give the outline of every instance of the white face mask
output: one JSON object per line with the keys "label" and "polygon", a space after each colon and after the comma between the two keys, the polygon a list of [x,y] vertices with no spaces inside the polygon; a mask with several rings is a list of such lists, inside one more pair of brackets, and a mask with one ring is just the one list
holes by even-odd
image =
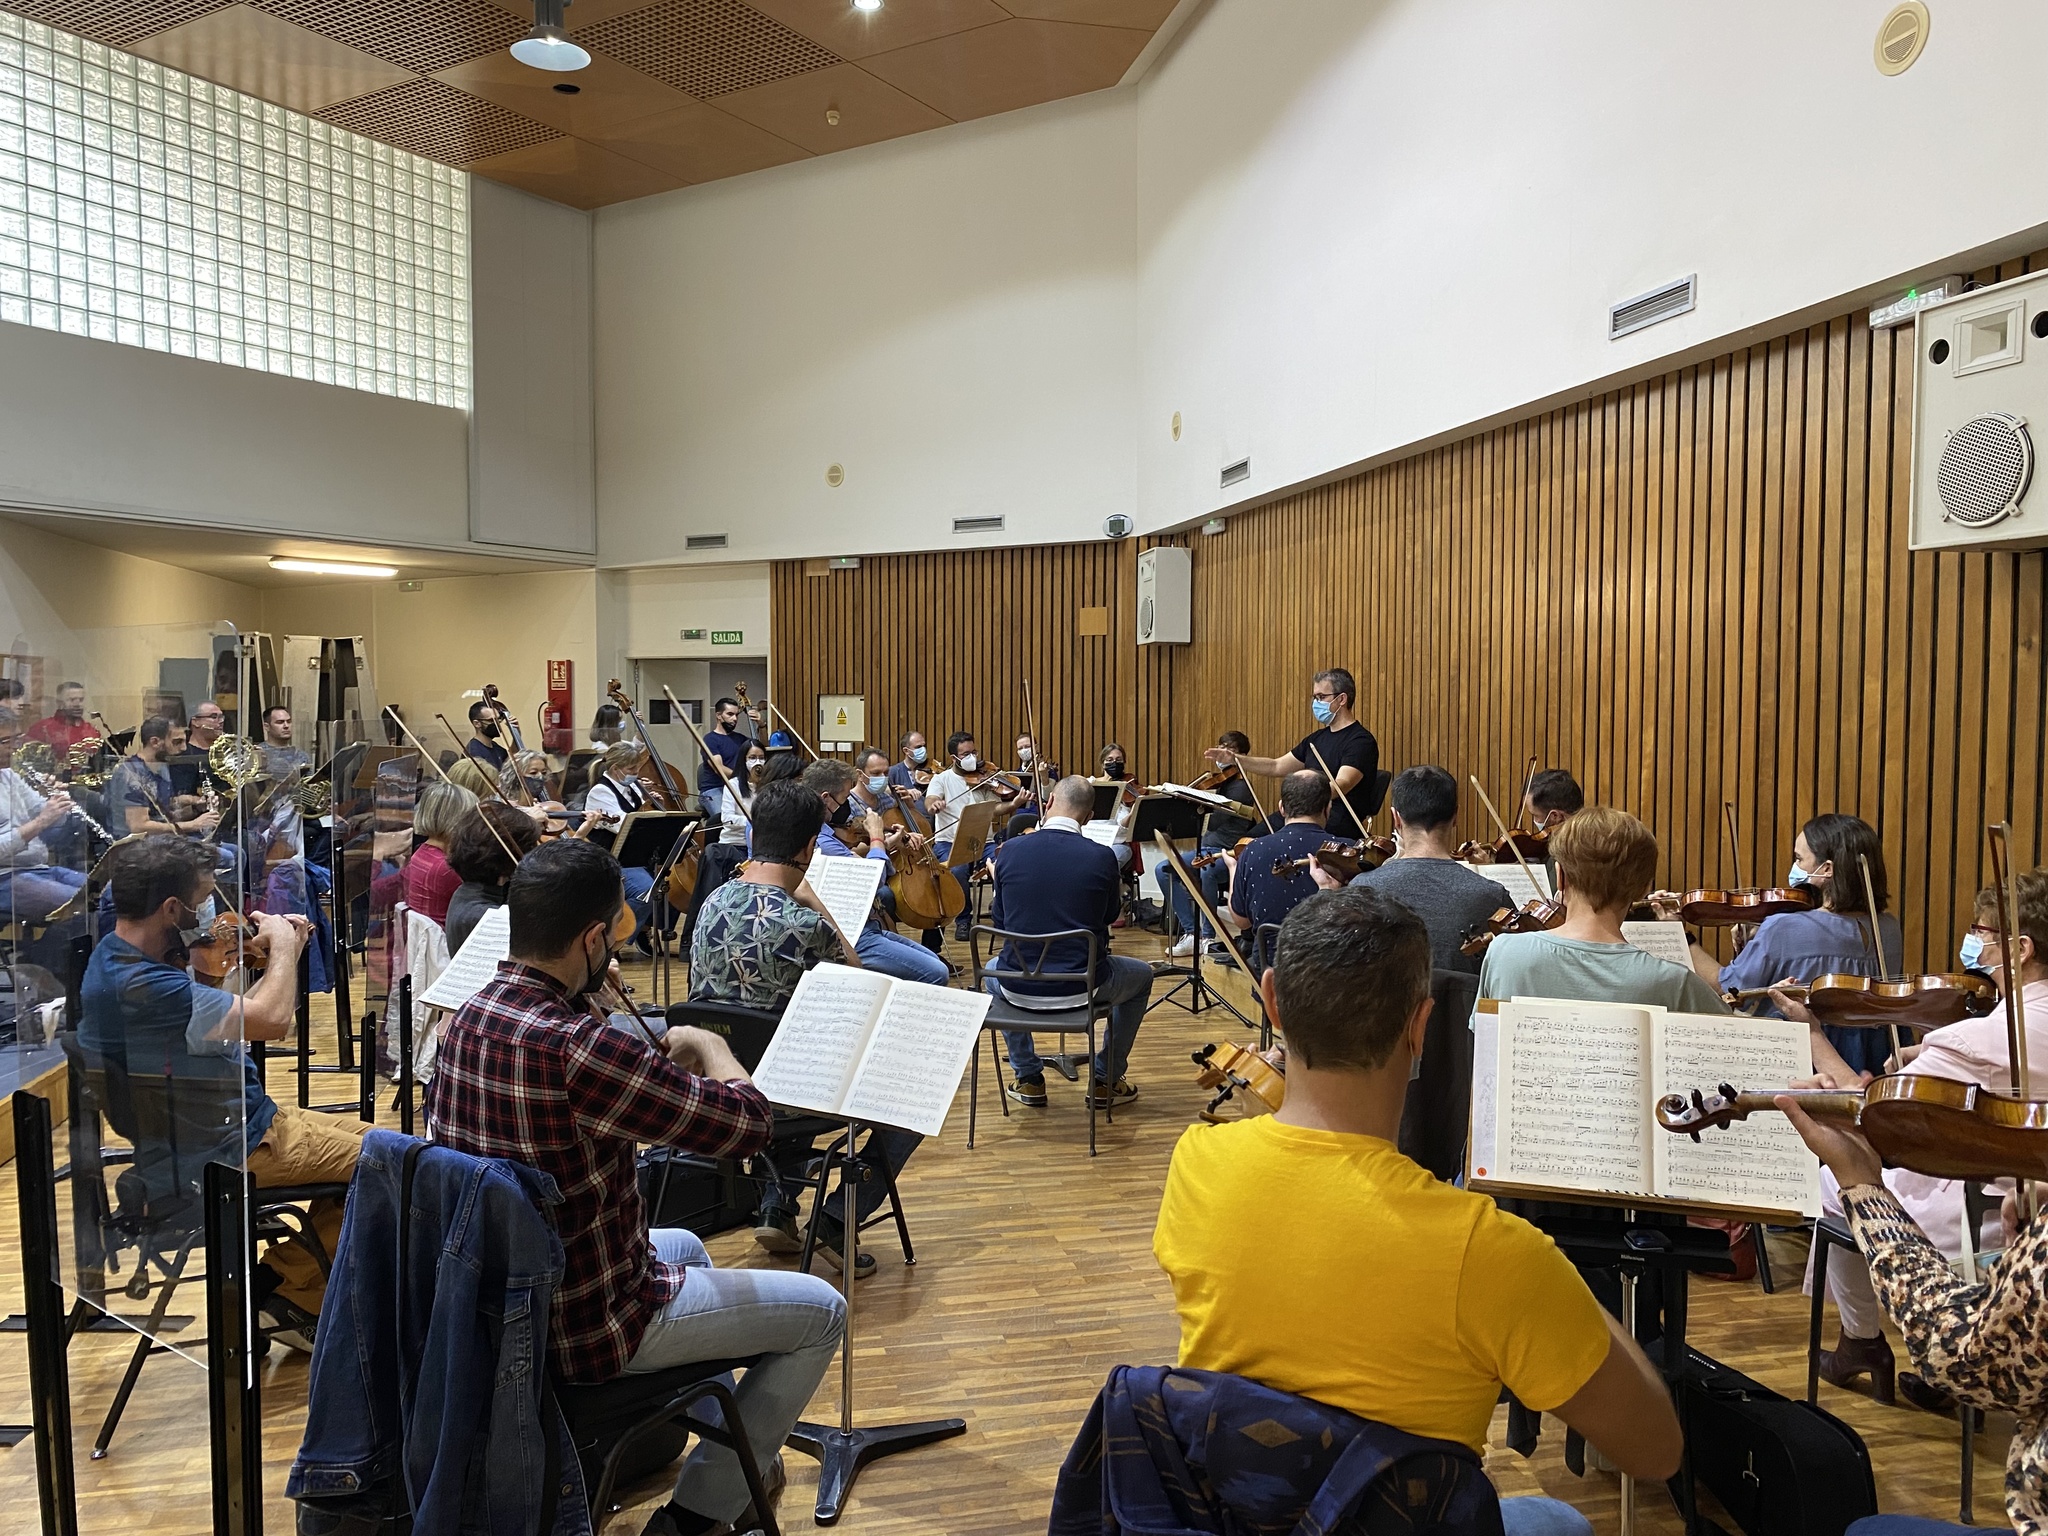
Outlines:
{"label": "white face mask", "polygon": [[1033,754],[1030,748],[1024,748],[1019,750],[1019,758],[1022,765],[1028,766],[1032,763]]}
{"label": "white face mask", "polygon": [[971,753],[960,757],[960,767],[962,771],[970,773],[976,771],[979,765],[978,756]]}

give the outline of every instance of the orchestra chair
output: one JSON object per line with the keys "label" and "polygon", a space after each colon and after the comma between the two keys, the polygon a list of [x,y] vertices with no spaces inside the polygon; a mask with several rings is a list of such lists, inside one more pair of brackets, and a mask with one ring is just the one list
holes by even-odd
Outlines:
{"label": "orchestra chair", "polygon": [[[85,1047],[74,1029],[59,1034],[68,1069],[71,1214],[77,1285],[81,1298],[106,1313],[106,1273],[119,1269],[121,1253],[134,1251],[134,1270],[121,1292],[137,1301],[156,1295],[91,1454],[94,1461],[105,1457],[147,1358],[172,1347],[158,1342],[173,1296],[186,1276],[191,1254],[205,1242],[200,1183],[207,1157],[178,1145],[189,1132],[193,1147],[219,1139],[219,1112],[208,1123],[209,1083],[134,1077],[126,1068]],[[313,1254],[324,1276],[332,1260],[302,1206],[317,1199],[345,1200],[347,1183],[255,1188],[249,1206],[254,1245],[298,1237]],[[142,1166],[169,1169],[178,1192],[163,1200],[153,1198]],[[108,1150],[102,1142],[102,1118],[133,1150]],[[85,1321],[81,1306],[71,1313],[72,1333]],[[267,1351],[271,1331],[259,1321],[257,1329]],[[205,1341],[188,1339],[181,1348],[195,1352]],[[125,1166],[108,1187],[108,1168]]]}
{"label": "orchestra chair", "polygon": [[1442,1181],[1453,1181],[1463,1169],[1470,1114],[1473,1049],[1470,1023],[1478,991],[1478,977],[1469,973],[1434,968],[1431,985],[1433,1007],[1426,1028],[1423,1051],[1409,1080],[1398,1136],[1398,1149]]}
{"label": "orchestra chair", "polygon": [[[1063,982],[1088,993],[1087,1003],[1059,1011],[1024,1009],[995,994],[981,1028],[989,1040],[1002,1113],[1008,1117],[1000,1033],[1009,1029],[1060,1036],[1062,1045],[1069,1034],[1085,1034],[1088,1040],[1088,1156],[1097,1155],[1096,1063],[1100,1030],[1105,1029],[1111,1006],[1097,999],[1094,978],[1101,954],[1097,934],[1086,928],[1039,934],[1015,933],[977,922],[969,931],[972,988],[987,994],[987,980]],[[1081,938],[1088,948],[1085,968],[1078,971],[1045,968],[1054,941]],[[1021,946],[1037,945],[1036,959],[1022,969],[997,967],[993,962],[1012,940]],[[971,1056],[968,1147],[973,1148],[977,1121],[979,1049]],[[1113,1122],[1113,1110],[1106,1106],[1101,1111]],[[984,964],[984,943],[992,961]]]}
{"label": "orchestra chair", "polygon": [[[763,1536],[780,1536],[754,1454],[732,1394],[732,1373],[753,1366],[760,1356],[708,1361],[654,1372],[627,1373],[601,1384],[575,1385],[554,1381],[551,1387],[579,1459],[594,1536],[600,1536],[614,1510],[612,1500],[616,1490],[647,1480],[674,1464],[682,1455],[692,1434],[732,1451],[742,1465]],[[716,1409],[716,1418],[699,1416],[694,1410],[708,1398]]]}
{"label": "orchestra chair", "polygon": [[[848,1157],[845,1119],[775,1108],[774,1139],[778,1142],[808,1140],[814,1157],[801,1169],[787,1172],[771,1162],[783,1187],[798,1193],[807,1188],[813,1192],[810,1217],[806,1223],[798,1267],[802,1273],[810,1273],[829,1177],[836,1167],[859,1182],[878,1173],[886,1180],[887,1198],[861,1225],[863,1231],[882,1220],[893,1218],[906,1264],[916,1263],[901,1197],[892,1172],[880,1161],[869,1163],[859,1151]],[[723,1037],[744,1070],[755,1072],[780,1023],[780,1014],[702,999],[672,1004],[665,1013],[668,1027],[696,1026]],[[675,1160],[671,1157],[658,1178],[651,1209],[659,1210]],[[822,1157],[815,1157],[817,1140],[833,1137]]]}
{"label": "orchestra chair", "polygon": [[[1812,1238],[1814,1255],[1807,1366],[1807,1403],[1817,1404],[1824,1301],[1827,1295],[1826,1279],[1830,1250],[1837,1247],[1856,1253],[1856,1243],[1845,1221],[1824,1215],[1815,1219]],[[1976,1421],[1982,1412],[1958,1404],[1957,1415],[1961,1427],[1959,1519],[1961,1524],[1973,1525]],[[1983,1254],[1980,1245],[1984,1216],[1996,1207],[2000,1197],[1997,1190],[1973,1179],[1964,1181],[1965,1218],[1972,1252],[1978,1255],[1980,1277]],[[1760,1249],[1762,1234],[1756,1233]]]}
{"label": "orchestra chair", "polygon": [[1377,769],[1368,787],[1363,809],[1368,819],[1376,817],[1383,807],[1394,775],[1391,769]]}

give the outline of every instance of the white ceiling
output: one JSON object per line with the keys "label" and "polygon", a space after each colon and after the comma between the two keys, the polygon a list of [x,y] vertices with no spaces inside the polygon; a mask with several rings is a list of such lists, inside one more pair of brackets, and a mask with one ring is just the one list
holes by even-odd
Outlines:
{"label": "white ceiling", "polygon": [[299,535],[237,532],[144,520],[127,520],[95,515],[5,510],[0,518],[91,544],[261,588],[323,585],[350,578],[281,572],[267,565],[271,556],[395,565],[400,580],[466,575],[575,569],[587,563],[558,558],[534,559],[467,551],[425,550],[309,539]]}

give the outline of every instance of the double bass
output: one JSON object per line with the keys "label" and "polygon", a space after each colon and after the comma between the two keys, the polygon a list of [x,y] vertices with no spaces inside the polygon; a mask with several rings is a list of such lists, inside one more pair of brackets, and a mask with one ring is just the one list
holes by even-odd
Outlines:
{"label": "double bass", "polygon": [[[663,810],[682,811],[685,798],[636,709],[634,701],[623,690],[620,680],[612,678],[607,682],[607,697],[631,724],[641,744],[646,765],[654,768],[655,780],[640,779],[650,792],[650,800]],[[700,825],[692,832],[690,846],[671,863],[664,894],[671,912],[687,913],[694,898],[708,828]]]}

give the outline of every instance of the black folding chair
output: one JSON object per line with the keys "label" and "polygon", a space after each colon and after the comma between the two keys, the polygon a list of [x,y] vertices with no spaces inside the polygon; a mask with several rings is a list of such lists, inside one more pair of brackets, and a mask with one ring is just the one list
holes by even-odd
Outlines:
{"label": "black folding chair", "polygon": [[[1099,961],[1099,937],[1090,929],[1075,929],[1045,934],[1020,934],[977,923],[969,932],[973,987],[986,992],[989,978],[998,982],[1066,983],[1075,994],[1085,992],[1087,1001],[1059,1011],[1021,1008],[997,992],[981,1028],[988,1035],[999,1089],[1003,1089],[1001,1050],[996,1036],[1006,1030],[1060,1035],[1086,1034],[1089,1044],[1088,1058],[1089,1156],[1096,1155],[1097,1082],[1095,1069],[1098,1047],[1098,1026],[1106,1020],[1111,1007],[1098,999],[1094,978]],[[1087,961],[1082,971],[1046,969],[1056,941],[1079,938],[1086,943]],[[1037,955],[1021,968],[1001,968],[983,963],[983,940],[990,940],[998,957],[1013,942],[1022,957],[1035,945]],[[978,1106],[978,1048],[971,1059],[968,1146],[973,1148]],[[1008,1116],[1006,1092],[999,1100],[1004,1116]],[[1113,1123],[1113,1111],[1105,1102],[1102,1107]]]}

